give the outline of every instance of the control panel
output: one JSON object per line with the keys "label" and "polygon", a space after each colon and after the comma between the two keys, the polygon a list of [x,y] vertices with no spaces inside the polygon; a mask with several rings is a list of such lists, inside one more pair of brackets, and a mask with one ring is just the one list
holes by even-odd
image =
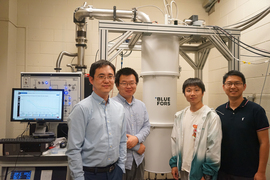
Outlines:
{"label": "control panel", "polygon": [[66,121],[68,116],[72,109],[74,105],[84,98],[84,77],[83,73],[79,72],[65,73],[67,72],[46,72],[42,73],[38,72],[21,72],[21,88],[42,89],[64,89],[64,94],[65,98],[64,103],[64,121]]}

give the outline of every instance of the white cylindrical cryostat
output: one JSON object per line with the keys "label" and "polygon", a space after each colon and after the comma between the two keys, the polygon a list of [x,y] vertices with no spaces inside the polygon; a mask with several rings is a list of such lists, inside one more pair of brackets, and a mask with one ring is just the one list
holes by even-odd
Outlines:
{"label": "white cylindrical cryostat", "polygon": [[145,155],[146,162],[145,169],[147,171],[157,173],[166,173],[171,171],[169,164],[169,160],[171,156],[170,137],[174,118],[177,108],[177,79],[179,76],[179,40],[178,36],[166,34],[152,34],[151,36],[142,36],[142,48],[141,52],[142,58],[142,68],[141,75],[143,78],[143,101],[147,108],[151,125],[151,132],[145,143],[147,148]]}

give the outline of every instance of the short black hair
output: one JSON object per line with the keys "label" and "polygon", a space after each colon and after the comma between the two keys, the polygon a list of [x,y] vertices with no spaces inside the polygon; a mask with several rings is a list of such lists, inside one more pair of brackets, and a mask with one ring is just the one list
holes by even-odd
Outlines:
{"label": "short black hair", "polygon": [[115,75],[115,66],[110,62],[106,60],[99,60],[95,62],[91,65],[89,72],[89,74],[93,79],[95,74],[96,69],[106,66],[110,66],[113,70]]}
{"label": "short black hair", "polygon": [[198,86],[202,91],[203,94],[205,91],[205,86],[201,79],[197,78],[188,78],[183,84],[182,89],[182,91],[185,95],[185,89],[189,86]]}
{"label": "short black hair", "polygon": [[118,88],[119,84],[121,74],[122,75],[126,75],[124,76],[132,75],[132,73],[135,77],[136,81],[137,84],[139,82],[139,78],[137,72],[133,69],[128,67],[124,67],[126,68],[123,68],[117,71],[117,72],[115,76],[115,83]]}
{"label": "short black hair", "polygon": [[223,76],[223,85],[225,83],[227,78],[230,76],[237,76],[241,78],[244,85],[245,83],[246,85],[246,80],[244,75],[240,71],[234,70],[232,70],[228,72]]}

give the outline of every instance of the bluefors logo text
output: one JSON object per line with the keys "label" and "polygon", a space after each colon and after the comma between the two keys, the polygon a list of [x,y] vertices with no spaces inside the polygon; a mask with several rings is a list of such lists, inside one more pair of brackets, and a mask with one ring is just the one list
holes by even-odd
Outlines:
{"label": "bluefors logo text", "polygon": [[170,97],[155,97],[155,98],[157,101],[157,106],[170,106]]}

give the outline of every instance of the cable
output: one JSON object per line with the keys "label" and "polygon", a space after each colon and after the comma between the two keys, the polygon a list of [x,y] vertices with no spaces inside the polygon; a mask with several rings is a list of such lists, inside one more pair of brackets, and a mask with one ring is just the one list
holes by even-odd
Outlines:
{"label": "cable", "polygon": [[98,49],[95,56],[95,62],[96,62],[98,51],[99,53],[99,49]]}
{"label": "cable", "polygon": [[174,4],[176,9],[176,20],[178,17],[178,11],[176,2],[173,0],[172,0],[170,4],[171,12],[171,18],[174,19],[173,16],[173,9],[172,5]]}
{"label": "cable", "polygon": [[[255,54],[260,55],[260,56],[269,58],[270,56],[269,56],[255,52],[245,47],[240,44],[241,42],[242,44],[244,43],[239,40],[238,41],[237,43],[235,40],[232,40],[237,38],[232,37],[234,38],[230,38],[233,36],[230,37],[224,33],[225,35],[235,43],[239,45],[241,47],[247,50],[248,51],[249,51]],[[258,51],[261,51],[262,53],[262,50],[257,49],[248,45],[248,47],[249,47]],[[265,53],[267,53],[266,51]]]}
{"label": "cable", "polygon": [[[249,23],[245,23],[244,25],[246,25],[239,30],[241,31],[246,30],[247,29],[258,22],[262,19],[269,14],[270,10],[270,8],[268,9],[266,9],[268,10],[262,13],[264,14],[261,15],[253,21]],[[236,28],[238,28],[237,26]]]}
{"label": "cable", "polygon": [[269,67],[270,63],[270,61],[268,61],[268,64],[266,72],[264,81],[261,93],[260,97],[260,101],[259,104],[261,104],[261,100],[263,91],[265,84],[266,80]]}
{"label": "cable", "polygon": [[164,5],[166,13],[167,14],[169,14],[168,7],[167,8],[168,4],[167,0],[163,0]]}
{"label": "cable", "polygon": [[65,135],[67,136],[65,137],[68,137],[68,133],[64,132],[66,131],[62,129],[64,128],[62,125],[61,130],[61,132]]}
{"label": "cable", "polygon": [[216,0],[212,1],[212,2],[206,9],[207,12],[209,13],[215,4],[216,4],[217,0]]}
{"label": "cable", "polygon": [[227,33],[231,38],[230,38],[232,41],[232,38],[237,40],[239,42],[255,50],[265,53],[270,54],[270,52],[268,51],[264,51],[257,48],[255,48],[243,42],[229,34],[227,31],[220,27],[216,26],[213,27],[217,27],[217,28],[222,30],[219,30],[228,37],[225,33],[223,33],[223,31]]}
{"label": "cable", "polygon": [[76,56],[75,57],[74,56],[72,60],[71,61],[71,65],[72,63]]}
{"label": "cable", "polygon": [[[226,33],[224,33],[224,32],[220,30],[220,31],[235,43],[239,45],[241,47],[255,54],[260,55],[260,56],[269,58],[270,56],[268,56],[261,54],[258,53],[248,49],[240,44],[241,43],[244,43],[242,42],[241,41],[237,39],[238,41],[237,43],[234,39],[235,39],[237,38],[235,38],[229,34],[228,32],[224,30]],[[215,26],[212,27],[216,28],[220,28],[221,27]],[[246,46],[248,46],[253,49],[254,49],[254,47],[252,47],[248,45]],[[262,50],[257,49],[255,48],[255,50],[262,51]],[[269,53],[270,55],[270,52],[266,52],[264,53]],[[214,35],[217,35],[214,31],[212,31],[216,34]],[[228,34],[230,35],[228,37],[227,33]],[[231,55],[233,56],[232,53]],[[238,60],[240,61],[239,58]],[[238,43],[239,41],[240,43]],[[235,59],[237,59],[236,57]],[[266,62],[268,62],[267,60]]]}
{"label": "cable", "polygon": [[257,56],[245,55],[241,55],[239,56],[250,57],[261,58],[261,56]]}
{"label": "cable", "polygon": [[123,66],[123,58],[124,56],[122,52],[121,55],[121,70]]}
{"label": "cable", "polygon": [[23,132],[18,136],[16,137],[22,137],[25,132],[29,129],[28,127],[30,124],[30,122],[28,122],[27,126]]}
{"label": "cable", "polygon": [[122,55],[124,56],[122,57],[127,57],[131,55],[132,51],[131,49],[128,55],[126,50],[126,53]]}
{"label": "cable", "polygon": [[117,37],[112,40],[108,41],[110,42],[114,41],[119,38],[123,36],[124,34],[123,32],[123,34]]}
{"label": "cable", "polygon": [[[115,67],[117,67],[117,57],[116,55],[115,62]],[[113,97],[114,87],[111,92],[111,97]]]}
{"label": "cable", "polygon": [[5,177],[5,179],[7,179],[7,175],[12,173],[12,171],[14,171],[17,167],[17,163],[19,156],[20,152],[18,152],[18,155],[17,153],[15,164],[12,170],[8,172],[9,167],[5,167],[8,169],[6,169],[6,173],[5,176],[1,175],[0,174],[0,179],[1,177]]}
{"label": "cable", "polygon": [[[269,60],[264,62],[258,63],[254,63],[243,61],[242,61],[234,56],[230,51],[227,52],[236,60],[240,62],[243,62],[245,65],[245,63],[252,64],[262,64],[268,62],[269,62]],[[229,38],[234,42],[245,49],[256,54],[266,57],[270,57],[270,56],[268,56],[262,55],[247,49],[248,48],[246,48],[242,46],[238,43],[233,40],[232,38],[228,37],[228,35],[224,34]],[[209,28],[212,32],[213,30],[213,33],[216,35],[214,36],[218,36],[214,30],[210,29],[210,26]],[[225,34],[223,32],[221,33]],[[215,27],[214,25],[213,28]]]}
{"label": "cable", "polygon": [[[239,28],[237,29],[242,28],[240,29],[241,31],[246,29],[253,25],[259,21],[267,15],[270,11],[270,7],[267,8],[261,12],[257,14],[246,20],[230,25],[226,26],[224,26],[224,28],[228,27],[235,28]],[[239,24],[241,25],[238,25]],[[237,25],[239,26],[236,26]]]}
{"label": "cable", "polygon": [[232,26],[240,24],[248,21],[252,19],[255,19],[256,17],[262,15],[260,14],[264,14],[262,13],[268,9],[267,7],[265,10],[253,16],[252,17],[240,22],[230,25],[225,26],[222,28],[229,28],[227,27],[236,28],[234,27],[230,27]]}
{"label": "cable", "polygon": [[5,179],[4,177],[5,180],[7,179],[8,172],[8,168],[10,167],[6,167]]}

